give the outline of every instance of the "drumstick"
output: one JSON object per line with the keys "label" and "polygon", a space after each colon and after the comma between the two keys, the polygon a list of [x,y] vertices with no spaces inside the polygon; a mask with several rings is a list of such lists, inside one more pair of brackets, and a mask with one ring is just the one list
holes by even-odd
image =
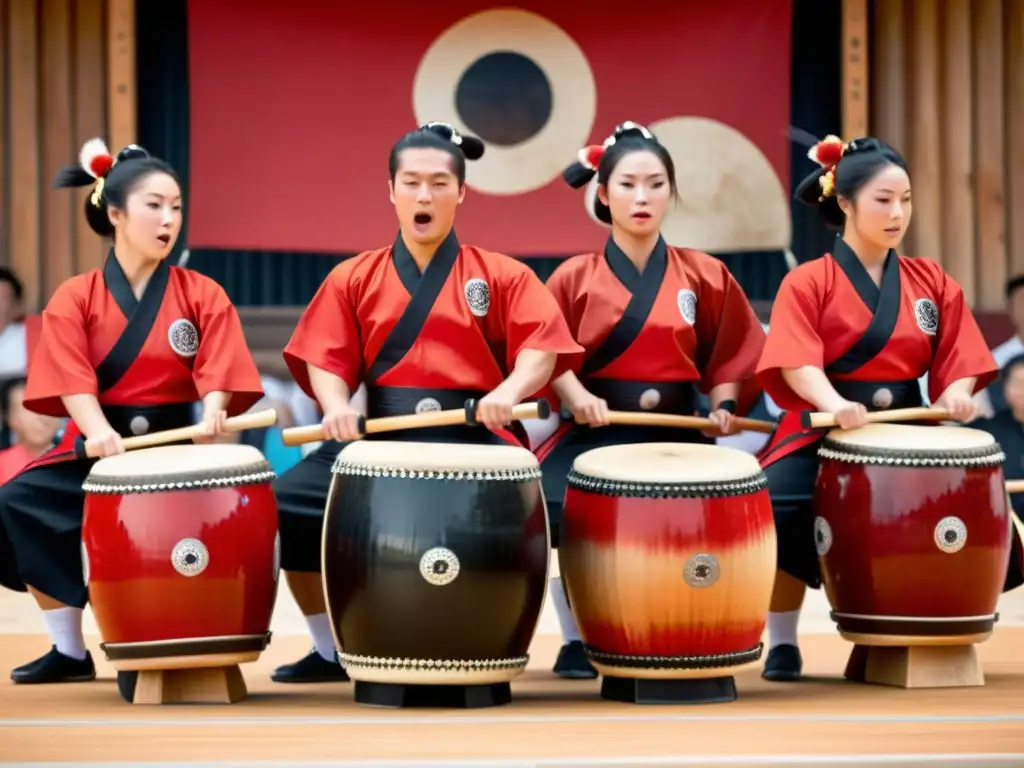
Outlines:
{"label": "drumstick", "polygon": [[[125,438],[122,442],[126,452],[146,448],[193,439],[204,435],[202,424],[188,426]],[[273,426],[277,420],[277,411],[272,409],[244,414],[226,419],[224,423],[224,432],[235,432]],[[95,458],[95,454],[88,451],[84,436],[77,436],[75,443],[74,454],[78,459]]]}
{"label": "drumstick", "polygon": [[[357,428],[361,435],[420,428],[464,425],[477,426],[475,418],[478,401],[472,398],[466,400],[464,408],[368,419],[360,415]],[[283,445],[294,446],[327,439],[321,424],[286,429],[281,432]],[[524,419],[546,419],[550,414],[550,406],[544,398],[534,402],[519,404],[513,408],[512,419],[518,421]]]}
{"label": "drumstick", "polygon": [[[614,411],[609,411],[609,424],[678,428],[706,430],[716,428],[710,418],[674,414]],[[773,422],[744,418],[734,418],[733,423],[738,430],[758,432],[768,434],[772,433],[776,426]]]}
{"label": "drumstick", "polygon": [[1024,480],[1008,480],[1005,484],[1007,493],[1009,494],[1024,493]]}
{"label": "drumstick", "polygon": [[[951,415],[947,409],[927,407],[914,407],[887,411],[868,412],[867,417],[868,423],[884,423],[908,421],[941,421],[950,419]],[[801,413],[801,426],[805,429],[814,429],[829,428],[838,426],[835,415],[827,412],[806,412]]]}

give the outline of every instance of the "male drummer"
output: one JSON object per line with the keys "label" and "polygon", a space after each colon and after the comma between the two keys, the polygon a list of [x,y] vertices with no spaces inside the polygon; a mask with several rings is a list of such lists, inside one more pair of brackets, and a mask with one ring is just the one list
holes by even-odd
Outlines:
{"label": "male drummer", "polygon": [[325,444],[279,478],[275,485],[280,517],[281,565],[291,590],[308,623],[314,648],[305,658],[274,670],[273,681],[294,683],[347,681],[348,677],[338,659],[321,583],[321,534],[332,463],[346,441],[358,439],[358,413],[349,402],[362,381],[367,385],[367,411],[370,418],[463,407],[466,398],[480,398],[476,417],[483,427],[460,426],[383,433],[389,440],[527,444],[520,424],[511,425],[513,407],[540,390],[553,377],[566,370],[583,350],[575,342],[554,299],[530,268],[507,256],[459,243],[453,228],[457,208],[465,198],[466,161],[482,157],[484,144],[445,125],[433,122],[400,138],[389,157],[389,189],[401,230],[392,245],[360,254],[335,267],[306,309],[283,355],[297,384],[322,407]]}

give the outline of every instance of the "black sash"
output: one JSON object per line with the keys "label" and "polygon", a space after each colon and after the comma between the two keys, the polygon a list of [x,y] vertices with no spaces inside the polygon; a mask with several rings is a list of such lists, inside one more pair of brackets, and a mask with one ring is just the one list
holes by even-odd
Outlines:
{"label": "black sash", "polygon": [[850,374],[873,360],[887,345],[897,325],[901,303],[901,280],[897,253],[891,250],[887,254],[880,288],[876,285],[854,252],[838,235],[832,256],[851,282],[862,301],[872,312],[872,320],[862,336],[842,356],[825,367],[826,374]]}
{"label": "black sash", "polygon": [[380,349],[368,372],[367,382],[373,384],[405,357],[415,343],[457,259],[461,247],[453,229],[442,243],[422,274],[399,233],[394,245],[392,260],[401,281],[410,295],[410,301]]}
{"label": "black sash", "polygon": [[667,268],[667,247],[663,237],[659,238],[642,274],[609,236],[604,253],[608,266],[616,277],[631,293],[631,297],[620,320],[582,365],[579,375],[581,379],[605,367],[625,352],[636,339],[648,318],[662,284]]}
{"label": "black sash", "polygon": [[136,298],[129,283],[111,249],[103,269],[104,283],[127,320],[126,326],[116,343],[96,368],[98,391],[102,393],[111,390],[128,371],[137,359],[153,327],[162,304],[168,284],[170,269],[166,260],[162,261],[152,275],[140,300]]}

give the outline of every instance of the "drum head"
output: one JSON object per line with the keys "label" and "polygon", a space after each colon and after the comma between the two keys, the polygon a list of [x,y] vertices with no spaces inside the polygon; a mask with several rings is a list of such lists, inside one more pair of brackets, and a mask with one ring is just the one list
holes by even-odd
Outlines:
{"label": "drum head", "polygon": [[761,468],[753,454],[729,447],[706,444],[680,443],[642,443],[607,446],[585,451],[574,460],[573,473],[595,479],[616,482],[650,484],[715,483],[745,481],[762,475]]}
{"label": "drum head", "polygon": [[405,470],[420,472],[447,472],[476,471],[489,472],[515,470],[539,470],[539,464],[535,455],[525,448],[512,446],[470,444],[390,441],[375,441],[355,441],[346,446],[339,454],[335,466],[336,472],[345,467],[382,470],[386,469]]}
{"label": "drum head", "polygon": [[971,427],[938,425],[933,426],[876,423],[852,430],[834,429],[826,435],[818,452],[820,458],[883,465],[984,467],[1001,465],[1006,458],[1000,446],[989,433]]}
{"label": "drum head", "polygon": [[213,472],[242,468],[265,463],[262,453],[252,446],[237,444],[218,444],[217,443],[165,446],[137,450],[101,459],[93,466],[89,476],[94,479],[108,477],[150,477],[154,475],[200,473],[207,474]]}
{"label": "drum head", "polygon": [[954,452],[987,448],[995,445],[996,441],[989,433],[969,427],[940,425],[934,426],[877,423],[851,430],[834,429],[827,434],[826,440],[839,446],[846,446],[865,449],[887,449],[911,452],[915,451],[932,452],[946,450]]}

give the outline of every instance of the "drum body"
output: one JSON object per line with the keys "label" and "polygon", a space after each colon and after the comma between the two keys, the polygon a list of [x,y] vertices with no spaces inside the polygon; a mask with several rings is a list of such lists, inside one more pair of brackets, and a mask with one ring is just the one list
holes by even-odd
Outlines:
{"label": "drum body", "polygon": [[758,660],[774,581],[777,552],[775,529],[765,476],[753,455],[734,449],[702,444],[653,443],[602,447],[583,453],[576,459],[568,479],[559,557],[561,572],[586,651],[596,669],[607,678],[652,679],[722,678],[730,676],[735,667]]}
{"label": "drum body", "polygon": [[95,464],[84,486],[86,493],[83,528],[83,568],[92,606],[107,657],[118,670],[155,670],[224,666],[255,660],[268,643],[271,616],[276,598],[280,558],[276,501],[270,485],[274,474],[258,449],[243,445],[213,444],[157,447],[106,458]]}
{"label": "drum body", "polygon": [[1012,511],[1007,501],[1002,466],[1005,456],[990,434],[966,427],[872,424],[856,430],[830,432],[819,449],[820,467],[815,493],[815,538],[825,589],[840,633],[853,642],[866,645],[963,644],[985,639],[992,630],[1008,566],[1011,541]]}
{"label": "drum body", "polygon": [[458,686],[505,685],[524,670],[544,599],[549,555],[549,534],[537,460],[528,450],[511,446],[361,441],[346,446],[336,459],[325,515],[323,543],[323,576],[328,609],[345,668],[356,683],[356,700],[365,702],[360,684]]}

